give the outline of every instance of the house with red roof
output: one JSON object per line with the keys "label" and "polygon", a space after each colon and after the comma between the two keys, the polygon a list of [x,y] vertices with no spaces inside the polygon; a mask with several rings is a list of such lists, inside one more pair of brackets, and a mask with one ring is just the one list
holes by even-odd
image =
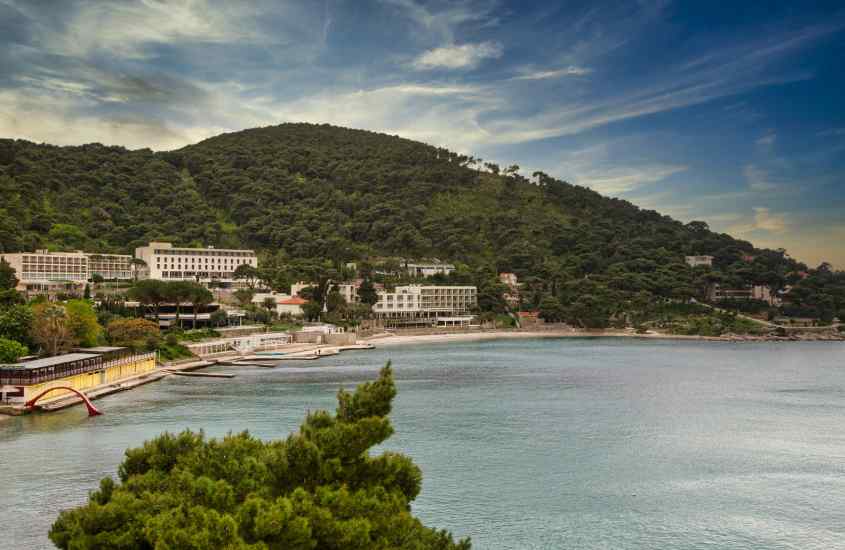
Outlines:
{"label": "house with red roof", "polygon": [[308,301],[298,296],[292,296],[294,297],[282,298],[277,301],[277,313],[280,315],[290,315],[296,317],[300,317],[304,315],[303,306],[308,303]]}

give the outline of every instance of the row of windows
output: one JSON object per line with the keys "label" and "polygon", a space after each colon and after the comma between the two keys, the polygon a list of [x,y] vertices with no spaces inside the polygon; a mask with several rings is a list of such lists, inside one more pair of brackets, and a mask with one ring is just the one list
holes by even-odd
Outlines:
{"label": "row of windows", "polygon": [[35,264],[60,263],[80,265],[81,264],[87,264],[87,258],[56,256],[23,256],[23,264]]}
{"label": "row of windows", "polygon": [[173,278],[177,279],[188,278],[193,278],[197,277],[205,279],[208,278],[218,278],[229,279],[233,277],[233,272],[207,272],[175,271],[162,271],[162,278]]}
{"label": "row of windows", "polygon": [[122,269],[132,269],[132,265],[128,262],[92,262],[88,265],[90,265],[92,271],[99,269],[113,270]]}
{"label": "row of windows", "polygon": [[161,266],[163,261],[165,265],[180,265],[184,263],[186,266],[190,263],[192,265],[228,265],[232,266],[237,265],[253,265],[251,261],[223,259],[210,259],[206,258],[204,262],[201,260],[197,261],[179,258],[168,259],[166,258],[163,260],[156,258],[156,266]]}
{"label": "row of windows", "polygon": [[32,272],[34,273],[41,272],[61,272],[68,271],[66,272],[84,273],[88,271],[87,266],[44,266],[41,265],[37,266],[26,266],[23,270],[24,274]]}
{"label": "row of windows", "polygon": [[204,256],[227,257],[255,257],[255,253],[250,251],[229,251],[207,250],[182,250],[156,249],[153,254],[160,255],[166,255],[170,256],[174,255],[185,256]]}

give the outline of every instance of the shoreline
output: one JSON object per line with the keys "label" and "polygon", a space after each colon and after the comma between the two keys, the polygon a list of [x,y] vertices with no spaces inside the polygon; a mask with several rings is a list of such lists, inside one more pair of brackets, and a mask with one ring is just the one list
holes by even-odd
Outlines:
{"label": "shoreline", "polygon": [[389,333],[370,336],[362,340],[380,346],[408,345],[422,343],[440,343],[470,341],[482,341],[504,339],[567,338],[621,338],[723,342],[794,342],[811,341],[840,342],[845,341],[842,337],[821,338],[817,337],[799,338],[741,335],[723,336],[681,335],[658,333],[641,334],[625,331],[546,330],[533,330],[494,329],[475,332],[447,332],[428,334],[397,334]]}
{"label": "shoreline", "polygon": [[[543,330],[507,329],[492,329],[468,331],[446,331],[418,334],[381,333],[359,339],[357,344],[372,344],[375,348],[409,345],[501,340],[568,338],[627,338],[647,340],[670,340],[703,341],[731,343],[768,342],[794,342],[809,341],[844,342],[845,337],[835,334],[827,336],[823,334],[809,335],[803,338],[789,337],[728,335],[724,336],[680,335],[652,332],[641,334],[628,330],[581,330],[560,328]],[[91,388],[84,393],[93,401],[111,394],[126,391],[153,382],[182,371],[190,371],[215,366],[240,366],[237,361],[247,360],[243,353],[230,351],[160,365],[153,371],[104,385]],[[289,359],[318,359],[319,355],[305,356],[321,348],[337,349],[337,353],[325,354],[330,356],[340,352],[343,347],[314,344],[295,344],[280,347],[296,349],[290,352]],[[81,404],[82,400],[75,395],[62,396],[47,400],[38,408],[43,412],[50,412]],[[0,407],[0,422],[16,416],[33,412],[19,407]],[[280,365],[265,365],[274,368]]]}

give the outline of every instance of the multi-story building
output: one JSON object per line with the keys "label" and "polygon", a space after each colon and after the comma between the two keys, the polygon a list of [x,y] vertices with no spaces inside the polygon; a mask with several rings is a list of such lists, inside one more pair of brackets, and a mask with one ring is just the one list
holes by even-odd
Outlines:
{"label": "multi-story building", "polygon": [[712,267],[712,263],[714,258],[713,256],[705,255],[700,255],[698,256],[686,256],[685,259],[686,263],[691,267],[704,266]]}
{"label": "multi-story building", "polygon": [[[360,302],[358,291],[364,279],[357,279],[351,282],[331,283],[332,290],[336,290],[344,299],[347,304],[356,304]],[[291,296],[297,296],[305,288],[316,287],[317,283],[300,282],[292,284],[291,289]]]}
{"label": "multi-story building", "polygon": [[91,276],[98,274],[106,280],[131,280],[133,277],[133,257],[129,255],[114,254],[86,253],[88,258],[89,270]]}
{"label": "multi-story building", "polygon": [[88,256],[81,252],[50,252],[46,250],[38,250],[34,252],[12,253],[0,254],[0,257],[10,264],[19,280],[17,290],[30,293],[75,292],[81,291],[90,276]]}
{"label": "multi-story building", "polygon": [[241,264],[258,268],[257,256],[253,250],[237,249],[196,248],[176,247],[167,242],[151,242],[148,246],[136,248],[135,257],[145,262],[146,266],[141,272],[143,278],[166,280],[187,280],[218,284],[222,286],[235,286],[234,272]]}
{"label": "multi-story building", "polygon": [[718,284],[713,286],[709,297],[711,301],[738,300],[756,300],[765,302],[770,305],[779,305],[781,301],[777,295],[773,294],[769,286],[757,285],[737,289],[721,288]]}
{"label": "multi-story building", "polygon": [[347,304],[354,304],[359,303],[358,289],[360,288],[361,281],[356,281],[351,283],[339,283],[334,285],[334,287],[344,299]]}
{"label": "multi-story building", "polygon": [[405,263],[405,269],[411,276],[420,277],[428,277],[439,274],[448,275],[455,270],[455,266],[451,264],[436,262],[421,263],[413,263],[409,262]]}
{"label": "multi-story building", "polygon": [[373,313],[387,325],[468,325],[473,317],[472,312],[477,305],[477,287],[471,286],[411,285],[395,287],[394,292],[378,291],[378,302],[373,306]]}

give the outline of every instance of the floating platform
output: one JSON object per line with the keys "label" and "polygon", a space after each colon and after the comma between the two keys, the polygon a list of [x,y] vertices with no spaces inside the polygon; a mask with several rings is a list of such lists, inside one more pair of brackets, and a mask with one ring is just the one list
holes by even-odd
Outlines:
{"label": "floating platform", "polygon": [[370,343],[358,343],[356,344],[352,344],[338,347],[338,351],[362,350],[369,350],[377,348],[374,344]]}
{"label": "floating platform", "polygon": [[178,376],[197,377],[220,378],[225,378],[229,379],[235,377],[235,374],[223,373],[209,373],[197,372],[176,371],[170,373]]}

